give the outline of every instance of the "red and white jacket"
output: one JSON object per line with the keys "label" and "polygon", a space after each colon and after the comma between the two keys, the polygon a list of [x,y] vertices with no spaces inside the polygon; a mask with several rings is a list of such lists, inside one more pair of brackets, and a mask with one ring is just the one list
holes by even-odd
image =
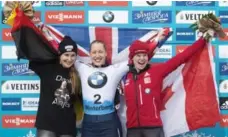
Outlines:
{"label": "red and white jacket", "polygon": [[199,51],[203,49],[206,44],[205,40],[201,38],[192,45],[188,47],[185,51],[177,55],[171,59],[164,63],[153,65],[148,65],[145,69],[138,73],[130,71],[125,77],[123,86],[127,109],[127,128],[150,127],[155,127],[162,126],[162,121],[160,117],[161,103],[161,95],[163,79],[171,72],[177,68],[180,65],[188,60],[195,54]]}

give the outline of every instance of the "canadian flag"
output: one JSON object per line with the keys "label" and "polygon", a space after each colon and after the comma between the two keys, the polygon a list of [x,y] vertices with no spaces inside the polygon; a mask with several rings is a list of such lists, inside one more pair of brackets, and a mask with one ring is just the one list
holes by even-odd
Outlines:
{"label": "canadian flag", "polygon": [[163,110],[161,111],[161,115],[163,122],[165,136],[168,137],[176,135],[193,130],[203,127],[214,126],[215,123],[219,121],[220,118],[219,113],[217,97],[217,88],[214,74],[215,70],[215,65],[213,60],[212,47],[210,44],[201,51],[196,54],[186,63],[180,66],[166,77],[163,82],[163,92],[164,96],[163,101]]}

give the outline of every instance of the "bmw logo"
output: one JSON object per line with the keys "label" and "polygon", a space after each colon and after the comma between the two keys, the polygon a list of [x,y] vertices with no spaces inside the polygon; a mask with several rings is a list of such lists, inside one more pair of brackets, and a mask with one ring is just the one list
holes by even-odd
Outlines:
{"label": "bmw logo", "polygon": [[88,83],[90,87],[95,88],[102,88],[107,82],[107,77],[104,73],[100,72],[95,72],[91,74],[88,79]]}
{"label": "bmw logo", "polygon": [[108,23],[112,22],[114,19],[114,14],[110,11],[106,11],[103,15],[103,20]]}
{"label": "bmw logo", "polygon": [[155,5],[157,2],[158,1],[146,1],[147,4],[151,6]]}

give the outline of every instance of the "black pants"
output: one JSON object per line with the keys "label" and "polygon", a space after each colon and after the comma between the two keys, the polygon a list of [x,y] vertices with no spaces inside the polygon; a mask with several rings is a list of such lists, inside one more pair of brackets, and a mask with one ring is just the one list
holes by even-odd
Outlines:
{"label": "black pants", "polygon": [[163,128],[161,127],[157,127],[159,128],[140,128],[128,129],[127,132],[127,137],[164,137],[164,135]]}
{"label": "black pants", "polygon": [[39,129],[37,129],[37,132],[36,137],[75,137],[71,135],[58,135],[55,133],[51,131]]}
{"label": "black pants", "polygon": [[122,135],[122,130],[119,129],[122,127],[119,127],[120,125],[119,121],[118,121],[116,112],[112,112],[114,113],[103,115],[90,115],[84,114],[84,117],[82,127],[82,137],[121,137]]}

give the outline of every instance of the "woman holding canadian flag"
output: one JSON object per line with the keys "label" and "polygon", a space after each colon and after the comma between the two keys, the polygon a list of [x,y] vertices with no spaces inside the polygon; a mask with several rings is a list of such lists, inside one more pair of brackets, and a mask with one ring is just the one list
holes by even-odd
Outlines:
{"label": "woman holding canadian flag", "polygon": [[[126,115],[127,137],[164,137],[163,128],[163,121],[165,126],[165,131],[174,129],[178,131],[171,131],[177,133],[172,133],[166,132],[166,136],[174,135],[178,133],[182,133],[187,131],[186,129],[195,129],[207,125],[207,126],[212,125],[219,121],[219,115],[214,84],[212,78],[207,74],[211,73],[210,64],[204,64],[204,68],[208,70],[201,70],[200,65],[197,63],[199,67],[194,66],[194,61],[197,59],[205,62],[200,62],[201,64],[209,62],[206,60],[201,60],[204,56],[206,57],[208,42],[215,36],[224,37],[224,32],[222,31],[221,24],[213,14],[208,14],[201,19],[195,24],[191,25],[204,34],[192,45],[185,50],[166,62],[154,65],[149,64],[150,56],[148,52],[148,45],[145,43],[141,43],[133,44],[129,49],[130,53],[128,58],[133,62],[129,66],[130,70],[123,79],[123,92],[126,103]],[[169,108],[165,106],[174,93],[175,94],[174,90],[181,90],[181,85],[169,86],[165,89],[164,88],[165,77],[178,68],[182,64],[186,63],[182,70],[183,75],[186,79],[184,82],[192,83],[190,89],[186,86],[184,86],[185,91],[189,99],[194,98],[189,102],[184,103],[191,103],[190,106],[194,105],[194,110],[182,107],[182,110],[186,110],[186,113],[189,113],[190,117],[186,122],[188,125],[181,124],[182,127],[180,129],[175,129],[175,121],[178,125],[182,120],[174,110],[178,108],[178,103],[181,103],[181,101],[175,103],[171,113],[175,114],[177,116],[168,115],[162,119],[161,116],[166,114]],[[187,69],[191,69],[193,66],[198,71],[191,70],[193,74],[187,74]],[[180,76],[171,74],[169,82]],[[192,80],[196,80],[199,84],[195,85]],[[185,96],[181,96],[178,100],[183,100]],[[198,96],[201,96],[201,101],[197,100]],[[187,62],[191,62],[190,66],[187,66]],[[211,108],[204,107],[204,103]],[[197,78],[204,80],[200,82]],[[198,73],[203,73],[199,76],[197,76]],[[181,108],[177,112],[181,113]],[[168,129],[166,123],[169,123]],[[194,90],[190,90],[193,86]],[[206,93],[202,92],[205,90],[207,91]],[[193,92],[199,92],[196,94]],[[177,93],[181,95],[183,93]],[[206,101],[202,98],[206,98]],[[182,128],[186,128],[184,131]]]}

